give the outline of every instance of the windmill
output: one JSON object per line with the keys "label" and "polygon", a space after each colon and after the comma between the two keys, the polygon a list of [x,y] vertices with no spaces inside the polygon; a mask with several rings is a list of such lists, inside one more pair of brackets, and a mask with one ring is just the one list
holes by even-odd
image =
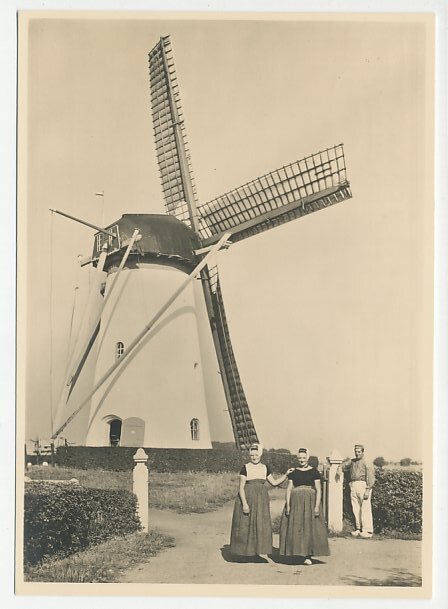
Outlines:
{"label": "windmill", "polygon": [[[65,385],[61,393],[53,438],[63,431],[67,436],[76,423],[80,441],[89,445],[109,445],[206,448],[210,446],[209,414],[213,406],[207,394],[207,380],[204,370],[204,342],[214,347],[233,434],[238,448],[246,448],[258,438],[239,374],[229,332],[218,271],[210,252],[236,242],[335,204],[351,197],[342,143],[267,173],[206,203],[198,203],[190,162],[170,36],[161,37],[149,54],[150,89],[156,153],[167,214],[126,214],[106,228],[96,227],[92,257],[87,261],[96,267],[96,286],[90,307],[90,321],[72,356]],[[80,377],[87,375],[90,368],[90,389],[81,400],[77,392]]]}

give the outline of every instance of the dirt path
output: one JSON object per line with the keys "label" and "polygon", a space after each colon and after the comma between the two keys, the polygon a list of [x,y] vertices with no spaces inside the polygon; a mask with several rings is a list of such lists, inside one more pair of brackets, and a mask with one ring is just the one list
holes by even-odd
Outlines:
{"label": "dirt path", "polygon": [[[150,527],[175,537],[176,546],[163,552],[149,562],[137,566],[123,575],[120,581],[124,583],[159,583],[226,584],[341,585],[421,586],[421,541],[336,538],[330,539],[331,556],[317,560],[313,566],[298,564],[235,562],[235,558],[230,556],[228,549],[231,517],[234,504],[230,503],[216,511],[203,514],[180,515],[170,511],[150,510]],[[270,502],[273,517],[281,511],[284,501],[275,499]],[[274,534],[274,546],[278,546],[278,536]],[[278,560],[274,553],[274,560]]]}

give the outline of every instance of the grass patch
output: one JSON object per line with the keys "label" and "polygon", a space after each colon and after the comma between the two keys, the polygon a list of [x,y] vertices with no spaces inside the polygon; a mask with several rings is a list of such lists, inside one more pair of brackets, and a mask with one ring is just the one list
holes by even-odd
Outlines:
{"label": "grass patch", "polygon": [[148,533],[136,533],[123,538],[117,538],[63,559],[48,559],[33,567],[24,567],[24,580],[30,582],[108,583],[118,581],[123,572],[142,562],[147,562],[165,548],[176,546],[174,540],[170,537],[161,534],[156,531],[152,531]]}
{"label": "grass patch", "polygon": [[379,540],[382,539],[387,539],[408,540],[421,540],[423,536],[419,533],[408,532],[392,530],[388,531],[384,531],[380,533],[375,533],[374,538]]}
{"label": "grass patch", "polygon": [[211,511],[223,505],[236,497],[238,486],[238,478],[237,474],[225,473],[216,474],[208,473],[184,472],[185,473],[158,474],[150,475],[150,483],[149,503],[151,507],[174,510],[179,513],[202,513]]}

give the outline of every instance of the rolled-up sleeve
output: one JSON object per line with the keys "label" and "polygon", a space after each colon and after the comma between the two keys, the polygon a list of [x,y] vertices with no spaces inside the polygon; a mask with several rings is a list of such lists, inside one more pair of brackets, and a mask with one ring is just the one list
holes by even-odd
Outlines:
{"label": "rolled-up sleeve", "polygon": [[347,458],[341,463],[341,467],[344,472],[349,471],[350,471],[352,464],[352,459],[348,458]]}
{"label": "rolled-up sleeve", "polygon": [[375,472],[373,464],[369,463],[370,464],[366,464],[366,483],[367,487],[371,488],[374,486],[375,482]]}

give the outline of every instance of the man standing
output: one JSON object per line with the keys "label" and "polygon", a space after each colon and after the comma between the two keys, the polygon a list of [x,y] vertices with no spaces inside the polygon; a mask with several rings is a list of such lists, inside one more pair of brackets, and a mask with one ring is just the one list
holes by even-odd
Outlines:
{"label": "man standing", "polygon": [[340,465],[338,469],[339,476],[342,471],[350,471],[350,492],[352,509],[355,517],[355,521],[356,529],[350,534],[355,537],[371,538],[373,534],[373,521],[371,503],[372,488],[375,482],[375,474],[373,465],[365,460],[363,445],[357,444],[354,447],[355,458]]}

